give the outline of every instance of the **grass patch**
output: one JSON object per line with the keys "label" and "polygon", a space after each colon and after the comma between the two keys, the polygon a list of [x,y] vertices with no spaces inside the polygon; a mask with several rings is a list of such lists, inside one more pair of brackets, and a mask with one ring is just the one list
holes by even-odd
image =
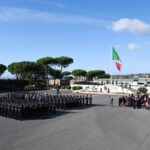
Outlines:
{"label": "grass patch", "polygon": [[112,93],[114,94],[127,95],[130,93],[120,92],[115,92],[117,93]]}

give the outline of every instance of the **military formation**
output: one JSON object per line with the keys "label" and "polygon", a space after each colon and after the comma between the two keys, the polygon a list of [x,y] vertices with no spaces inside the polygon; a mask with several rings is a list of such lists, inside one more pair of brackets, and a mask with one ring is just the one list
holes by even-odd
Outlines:
{"label": "military formation", "polygon": [[87,106],[91,106],[92,104],[92,96],[84,95],[56,95],[37,93],[9,93],[5,94],[1,94],[0,97],[0,115],[4,117],[13,118],[17,120],[24,120],[31,119],[35,117],[40,117],[44,115],[47,115],[54,114],[58,111],[63,110],[65,110],[77,108],[83,108]]}

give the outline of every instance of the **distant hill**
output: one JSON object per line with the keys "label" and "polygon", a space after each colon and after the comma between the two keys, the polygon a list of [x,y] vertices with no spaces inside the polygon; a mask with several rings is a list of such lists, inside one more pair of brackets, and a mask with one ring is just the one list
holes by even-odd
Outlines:
{"label": "distant hill", "polygon": [[113,75],[111,76],[115,79],[132,79],[135,78],[133,79],[144,78],[150,78],[150,73],[144,73],[146,74],[140,73],[138,74],[134,74],[120,75]]}

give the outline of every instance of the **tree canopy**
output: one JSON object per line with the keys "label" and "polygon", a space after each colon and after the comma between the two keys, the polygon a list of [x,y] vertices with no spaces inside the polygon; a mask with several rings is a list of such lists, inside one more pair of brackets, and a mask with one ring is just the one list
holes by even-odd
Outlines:
{"label": "tree canopy", "polygon": [[42,65],[38,63],[32,62],[24,61],[22,62],[15,62],[9,65],[8,67],[8,71],[14,75],[18,76],[17,77],[17,78],[24,79],[29,79],[31,76],[39,74],[43,74],[44,73],[44,69]]}
{"label": "tree canopy", "polygon": [[52,57],[45,57],[38,59],[37,62],[38,63],[42,64],[44,68],[45,72],[45,78],[47,85],[47,89],[49,86],[49,78],[48,80],[49,71],[53,68],[51,67],[57,64],[57,63],[56,59]]}
{"label": "tree canopy", "polygon": [[78,76],[79,77],[80,76],[85,77],[87,72],[85,70],[81,69],[77,69],[72,71],[72,75],[73,75],[77,77]]}
{"label": "tree canopy", "polygon": [[69,57],[63,56],[59,57],[56,58],[57,65],[61,67],[61,71],[62,73],[62,68],[66,68],[67,67],[71,64],[73,63],[73,59]]}
{"label": "tree canopy", "polygon": [[0,76],[4,73],[6,69],[7,69],[5,65],[1,64],[0,65]]}
{"label": "tree canopy", "polygon": [[37,60],[37,62],[41,64],[51,66],[56,64],[56,59],[52,57],[44,57]]}
{"label": "tree canopy", "polygon": [[60,70],[54,69],[51,68],[49,71],[49,75],[53,76],[54,79],[60,79],[62,75]]}
{"label": "tree canopy", "polygon": [[57,79],[61,79],[62,77],[61,71],[59,70],[50,68],[48,72],[49,75],[53,77],[54,81],[54,86],[55,84],[55,80]]}
{"label": "tree canopy", "polygon": [[19,70],[21,70],[20,66],[21,66],[20,62],[14,62],[9,65],[8,66],[8,70],[11,74],[16,75],[16,76],[18,79],[21,71]]}
{"label": "tree canopy", "polygon": [[87,76],[88,80],[93,80],[93,78],[101,78],[105,75],[105,71],[101,70],[94,70],[87,72]]}
{"label": "tree canopy", "polygon": [[73,75],[77,78],[75,79],[82,80],[82,81],[86,79],[83,77],[86,77],[86,73],[87,73],[85,70],[81,69],[77,69],[72,71],[72,75]]}
{"label": "tree canopy", "polygon": [[21,61],[23,62],[15,62],[9,65],[8,67],[8,71],[14,75],[16,75],[17,79],[21,79],[30,81],[29,83],[33,85],[34,84],[36,86],[42,84],[46,84],[44,80],[45,80],[45,71],[43,65],[39,63],[26,61]]}
{"label": "tree canopy", "polygon": [[63,71],[65,72],[62,72],[62,77],[65,78],[72,78],[68,75],[71,75],[71,72],[67,71]]}
{"label": "tree canopy", "polygon": [[147,92],[147,88],[143,87],[139,87],[141,88],[138,88],[138,92],[141,93],[142,93],[146,94]]}
{"label": "tree canopy", "polygon": [[[11,63],[8,67],[8,70],[11,74],[16,75],[17,79],[29,80],[29,83],[36,84],[36,82],[41,81],[46,84],[48,88],[49,86],[49,75],[53,77],[54,81],[56,79],[58,79],[62,80],[63,75],[65,78],[71,74],[81,81],[89,80],[93,80],[95,78],[110,78],[110,76],[109,74],[105,74],[105,71],[101,70],[92,70],[87,72],[86,70],[80,69],[76,69],[71,72],[67,71],[62,72],[62,69],[67,67],[75,61],[70,57],[63,56],[59,57],[55,57],[57,58],[51,57],[44,57],[39,59],[35,62],[23,61],[19,62],[15,62]],[[6,70],[6,66],[0,64],[0,76]],[[60,70],[54,69],[54,67],[60,67]]]}
{"label": "tree canopy", "polygon": [[61,73],[63,74],[61,75],[66,76],[68,76],[72,73],[68,71],[65,71]]}
{"label": "tree canopy", "polygon": [[101,78],[109,79],[111,76],[110,74],[103,74],[105,75],[101,75]]}

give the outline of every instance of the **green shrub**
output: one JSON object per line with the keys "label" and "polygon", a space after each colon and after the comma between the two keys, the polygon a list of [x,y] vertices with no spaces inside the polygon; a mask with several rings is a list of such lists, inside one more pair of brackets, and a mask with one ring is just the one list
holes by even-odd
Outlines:
{"label": "green shrub", "polygon": [[61,87],[59,85],[55,85],[54,84],[53,88],[57,89]]}
{"label": "green shrub", "polygon": [[71,90],[76,90],[76,86],[75,86],[71,88],[73,89]]}
{"label": "green shrub", "polygon": [[147,89],[144,87],[140,87],[138,90],[139,93],[143,93],[146,94],[147,93]]}
{"label": "green shrub", "polygon": [[61,86],[61,89],[65,89],[65,86]]}
{"label": "green shrub", "polygon": [[75,86],[71,88],[74,90],[81,90],[82,88],[82,86]]}
{"label": "green shrub", "polygon": [[70,90],[71,88],[71,86],[61,86],[61,89],[65,89]]}
{"label": "green shrub", "polygon": [[71,88],[71,86],[66,86],[65,89],[70,90]]}
{"label": "green shrub", "polygon": [[30,91],[31,90],[35,90],[35,87],[32,85],[28,85],[24,87],[24,90]]}
{"label": "green shrub", "polygon": [[27,84],[28,86],[28,81],[26,80],[22,80],[10,79],[6,80],[8,79],[1,79],[0,82],[0,91],[5,91],[3,92],[8,91],[10,92],[15,91],[19,91],[24,90],[24,88]]}

